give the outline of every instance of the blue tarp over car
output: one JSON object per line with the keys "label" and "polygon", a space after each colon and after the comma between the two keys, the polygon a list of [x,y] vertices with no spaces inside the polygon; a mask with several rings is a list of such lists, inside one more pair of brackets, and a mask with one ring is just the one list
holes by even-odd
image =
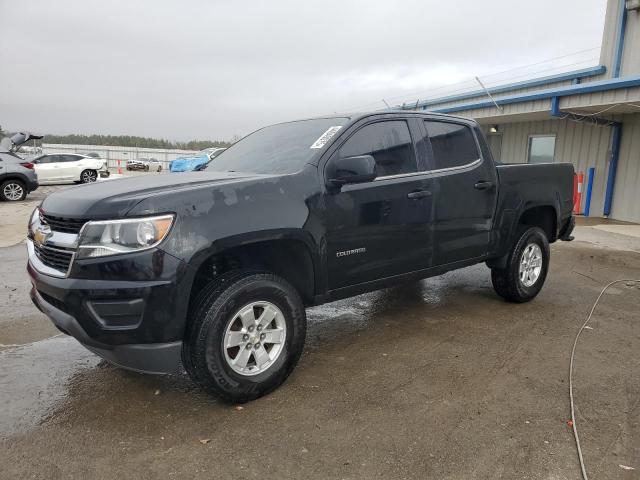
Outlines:
{"label": "blue tarp over car", "polygon": [[209,160],[209,156],[205,154],[187,157],[180,157],[172,161],[169,168],[171,172],[181,172],[192,171],[197,170],[206,164]]}

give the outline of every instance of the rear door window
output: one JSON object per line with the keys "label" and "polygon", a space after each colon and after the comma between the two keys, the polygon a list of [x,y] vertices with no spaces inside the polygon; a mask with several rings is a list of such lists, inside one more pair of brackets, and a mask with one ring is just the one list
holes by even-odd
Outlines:
{"label": "rear door window", "polygon": [[407,122],[403,120],[378,122],[364,126],[349,138],[342,146],[339,151],[340,158],[364,155],[371,155],[376,163],[378,177],[382,177],[417,172],[416,159]]}
{"label": "rear door window", "polygon": [[471,130],[468,126],[456,123],[426,120],[425,125],[430,141],[433,153],[434,169],[444,169],[465,166],[479,159],[480,155],[478,149],[475,139]]}

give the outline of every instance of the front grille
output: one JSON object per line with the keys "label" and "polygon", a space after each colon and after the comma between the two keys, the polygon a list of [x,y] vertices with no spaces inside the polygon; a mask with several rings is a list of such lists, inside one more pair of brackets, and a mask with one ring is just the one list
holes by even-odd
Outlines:
{"label": "front grille", "polygon": [[71,262],[74,251],[67,249],[49,247],[45,245],[39,245],[34,242],[34,247],[35,253],[42,263],[52,268],[60,271],[66,273]]}
{"label": "front grille", "polygon": [[47,215],[41,213],[40,217],[42,222],[50,226],[51,230],[59,232],[66,233],[78,234],[83,226],[88,220],[84,219],[76,219],[59,217]]}

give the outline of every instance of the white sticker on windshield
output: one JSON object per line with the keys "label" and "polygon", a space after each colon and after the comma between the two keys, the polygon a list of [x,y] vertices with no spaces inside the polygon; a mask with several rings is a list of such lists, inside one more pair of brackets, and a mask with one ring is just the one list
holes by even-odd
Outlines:
{"label": "white sticker on windshield", "polygon": [[310,147],[312,149],[319,149],[323,147],[343,126],[332,126],[321,135]]}

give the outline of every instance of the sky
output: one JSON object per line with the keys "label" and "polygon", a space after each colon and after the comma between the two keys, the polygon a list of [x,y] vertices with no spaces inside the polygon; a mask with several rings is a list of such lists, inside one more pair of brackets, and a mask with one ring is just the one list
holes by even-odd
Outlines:
{"label": "sky", "polygon": [[5,129],[59,134],[84,133],[136,135],[181,140],[198,139],[225,140],[244,135],[264,125],[288,120],[353,111],[374,110],[403,103],[479,87],[473,77],[479,76],[486,86],[597,65],[606,5],[606,0],[538,0],[526,2],[511,0],[322,0],[246,0],[242,1],[192,0],[0,0],[0,125]]}

